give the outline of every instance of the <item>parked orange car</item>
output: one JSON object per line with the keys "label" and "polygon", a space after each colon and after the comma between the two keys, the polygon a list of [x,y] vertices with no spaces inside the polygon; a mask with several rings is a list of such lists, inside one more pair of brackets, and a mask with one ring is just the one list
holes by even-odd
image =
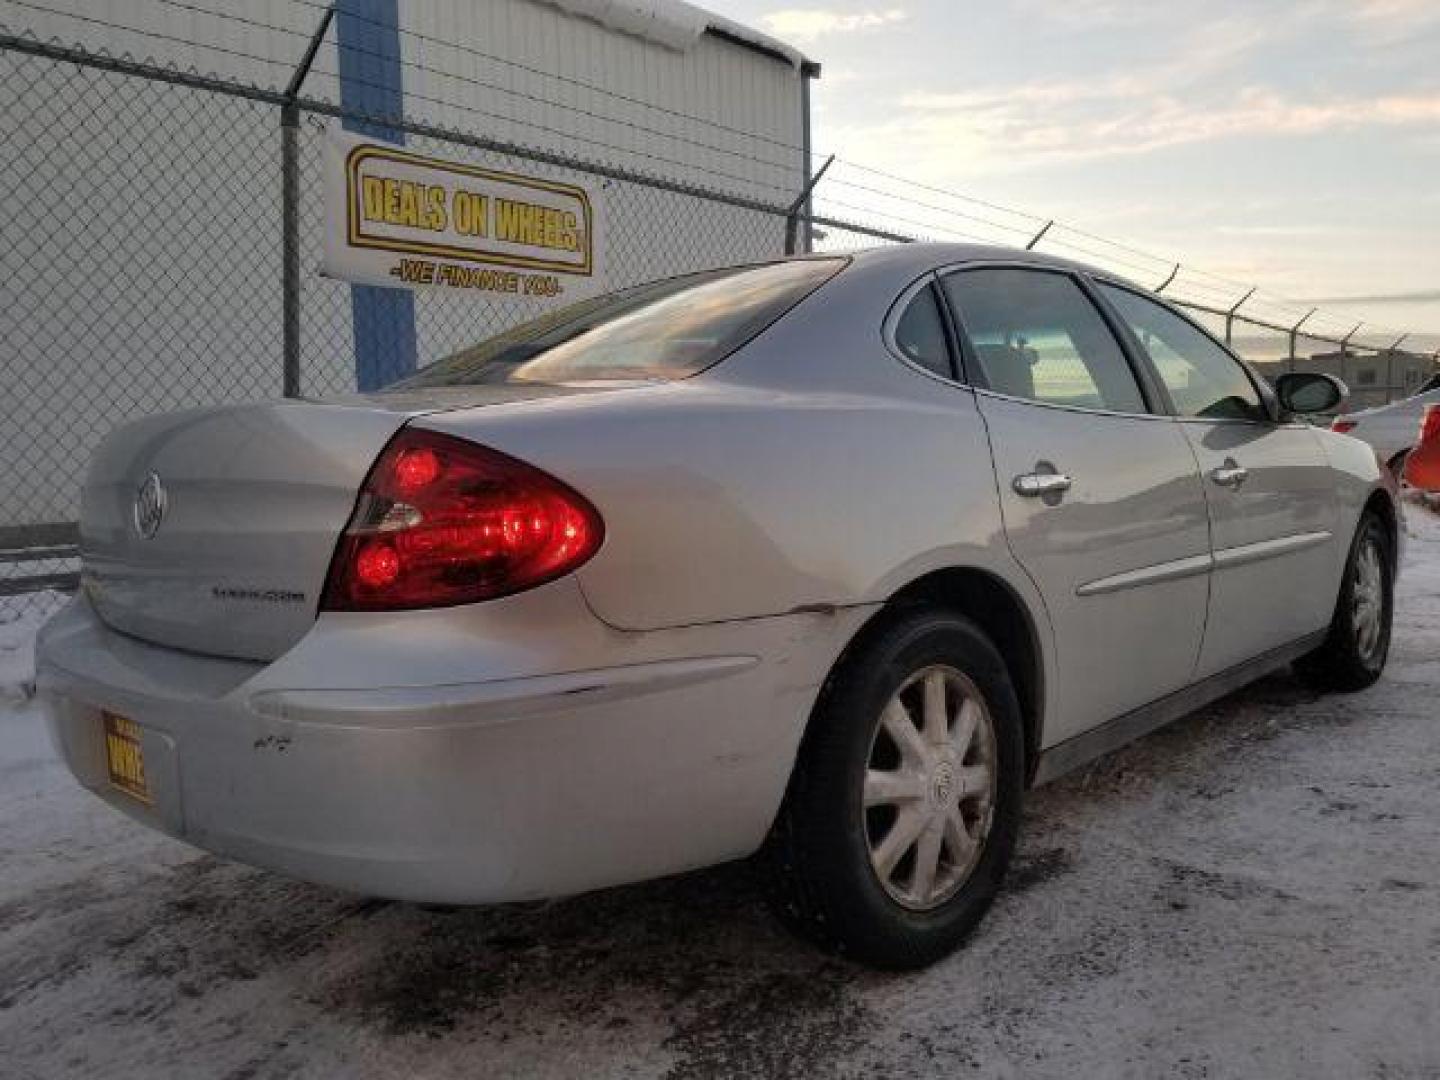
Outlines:
{"label": "parked orange car", "polygon": [[1404,479],[1413,486],[1422,490],[1431,492],[1440,491],[1440,405],[1428,404],[1424,411],[1416,444],[1405,463]]}

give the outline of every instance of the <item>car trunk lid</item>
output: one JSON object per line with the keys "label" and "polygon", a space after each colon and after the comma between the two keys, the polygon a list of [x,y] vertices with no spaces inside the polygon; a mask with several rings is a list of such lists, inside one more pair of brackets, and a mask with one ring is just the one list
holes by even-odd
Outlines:
{"label": "car trunk lid", "polygon": [[80,528],[82,586],[101,618],[115,629],[147,641],[201,653],[256,660],[272,660],[293,645],[313,625],[332,555],[367,472],[388,441],[411,419],[429,413],[588,392],[578,387],[504,385],[352,397],[323,402],[296,401],[212,407],[158,416],[124,426],[107,436],[97,451],[83,492]]}

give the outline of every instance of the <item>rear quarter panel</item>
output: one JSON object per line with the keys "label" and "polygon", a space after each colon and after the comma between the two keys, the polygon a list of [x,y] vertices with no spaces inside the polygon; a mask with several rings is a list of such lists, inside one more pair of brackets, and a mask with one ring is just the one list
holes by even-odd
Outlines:
{"label": "rear quarter panel", "polygon": [[861,265],[844,272],[737,354],[696,378],[630,392],[428,417],[422,423],[486,443],[556,474],[591,499],[604,517],[607,535],[599,553],[578,572],[580,584],[598,616],[618,628],[642,630],[780,614],[815,606],[879,602],[934,568],[962,566],[988,570],[1013,587],[1041,621],[1038,598],[1005,543],[987,436],[971,392],[904,365],[884,344],[880,331],[890,304],[915,275]]}
{"label": "rear quarter panel", "polygon": [[1337,542],[1334,547],[1333,579],[1338,596],[1339,583],[1359,519],[1372,495],[1379,490],[1390,502],[1396,520],[1403,526],[1397,530],[1397,569],[1400,564],[1401,548],[1404,542],[1403,509],[1394,477],[1380,462],[1377,449],[1360,439],[1316,428],[1316,434],[1334,473],[1338,506],[1337,525]]}
{"label": "rear quarter panel", "polygon": [[618,629],[644,630],[780,614],[815,606],[843,606],[883,600],[913,579],[944,565],[978,566],[1009,579],[1016,573],[1005,548],[986,436],[970,393],[913,375],[944,403],[835,392],[804,394],[696,381],[635,393],[602,409],[576,405],[484,418],[482,429],[469,430],[462,414],[431,418],[426,424],[496,446],[559,476],[595,503],[605,521],[606,537],[600,551],[577,575],[595,614]]}

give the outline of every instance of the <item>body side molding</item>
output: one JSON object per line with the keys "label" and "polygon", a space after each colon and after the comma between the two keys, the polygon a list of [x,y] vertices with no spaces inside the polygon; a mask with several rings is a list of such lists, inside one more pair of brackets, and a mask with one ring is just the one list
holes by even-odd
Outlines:
{"label": "body side molding", "polygon": [[1076,596],[1101,595],[1179,579],[1209,572],[1212,568],[1225,568],[1243,565],[1292,553],[1329,542],[1334,535],[1328,530],[1286,536],[1237,547],[1222,549],[1212,554],[1201,554],[1120,573],[1082,584],[1076,588]]}
{"label": "body side molding", "polygon": [[1215,563],[1210,553],[1205,553],[1117,574],[1082,584],[1076,588],[1076,596],[1087,596],[1102,595],[1138,587],[1181,579],[1187,577],[1208,573]]}
{"label": "body side molding", "polygon": [[1319,531],[1284,536],[1241,546],[1219,549],[1214,554],[1214,562],[1217,569],[1242,565],[1292,553],[1329,542],[1334,534],[1329,531]]}

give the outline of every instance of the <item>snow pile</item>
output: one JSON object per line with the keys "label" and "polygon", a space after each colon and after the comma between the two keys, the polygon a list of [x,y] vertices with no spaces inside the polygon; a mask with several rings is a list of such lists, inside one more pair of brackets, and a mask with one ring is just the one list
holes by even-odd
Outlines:
{"label": "snow pile", "polygon": [[34,638],[40,627],[67,598],[61,594],[48,592],[18,598],[24,604],[13,611],[0,609],[0,700],[28,697],[34,675]]}
{"label": "snow pile", "polygon": [[800,69],[807,59],[796,49],[763,33],[680,0],[544,0],[568,13],[590,19],[610,29],[640,37],[677,51],[688,51],[705,32],[712,29],[785,58],[793,66]]}
{"label": "snow pile", "polygon": [[1408,500],[1405,510],[1407,545],[1405,565],[1401,570],[1402,581],[1406,577],[1440,586],[1440,501],[1417,499]]}

